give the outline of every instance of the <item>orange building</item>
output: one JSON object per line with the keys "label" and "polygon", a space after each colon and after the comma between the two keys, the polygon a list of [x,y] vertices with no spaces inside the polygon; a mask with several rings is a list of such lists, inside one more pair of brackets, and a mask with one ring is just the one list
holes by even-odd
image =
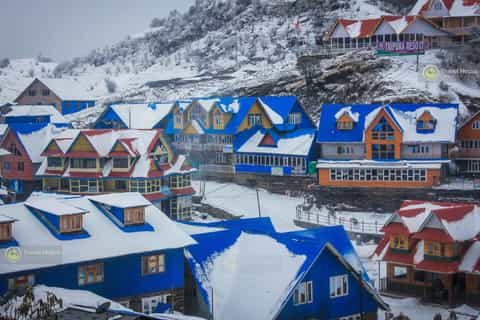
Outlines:
{"label": "orange building", "polygon": [[440,184],[442,177],[448,170],[450,147],[455,141],[455,132],[458,106],[449,104],[394,104],[390,105],[324,105],[322,111],[317,139],[321,149],[321,158],[317,161],[318,183],[323,186],[346,187],[429,187]]}
{"label": "orange building", "polygon": [[457,146],[458,150],[455,154],[456,163],[461,173],[466,174],[480,174],[480,112],[478,112],[462,125],[457,132]]}

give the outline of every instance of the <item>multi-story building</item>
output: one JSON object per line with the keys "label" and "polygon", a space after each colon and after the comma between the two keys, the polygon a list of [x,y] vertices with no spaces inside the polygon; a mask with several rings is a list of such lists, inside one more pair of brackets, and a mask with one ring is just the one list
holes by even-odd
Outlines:
{"label": "multi-story building", "polygon": [[389,218],[382,230],[385,234],[376,250],[376,254],[387,263],[386,291],[422,297],[436,302],[452,304],[461,304],[465,303],[479,306],[480,302],[480,241],[478,237],[480,233],[480,209],[475,204],[413,201],[405,201],[397,212]]}
{"label": "multi-story building", "polygon": [[25,124],[21,123],[10,123],[8,128],[0,144],[0,148],[10,152],[0,158],[1,165],[0,168],[3,182],[11,193],[16,196],[14,200],[23,200],[34,190],[41,190],[41,180],[36,177],[35,174],[39,167],[43,159],[41,155],[43,149],[54,135],[60,133],[63,129],[48,123],[38,123],[34,124],[30,123]]}
{"label": "multi-story building", "polygon": [[364,48],[369,48],[388,53],[403,54],[422,54],[426,49],[435,48],[448,45],[449,41],[449,33],[441,29],[429,20],[421,16],[384,16],[376,18],[355,20],[353,19],[338,19],[326,36],[322,43],[330,50],[342,52]]}
{"label": "multi-story building", "polygon": [[[194,100],[190,103],[177,103],[172,112],[172,117],[166,131],[172,138],[174,146],[178,149],[189,154],[204,170],[218,172],[237,172],[237,168],[242,172],[265,172],[271,170],[266,167],[261,170],[249,170],[250,166],[270,166],[274,164],[263,163],[260,157],[250,163],[242,162],[237,167],[237,161],[241,159],[234,155],[245,142],[256,134],[258,130],[267,130],[276,136],[287,135],[294,136],[296,131],[315,128],[315,125],[296,98],[292,96],[267,96],[263,97],[244,97],[234,98],[230,97]],[[287,157],[295,157],[299,156],[305,158],[306,154],[299,155],[294,152],[293,154],[281,154]],[[271,144],[269,150],[274,150],[276,146]],[[293,166],[285,164],[285,167],[297,167]],[[282,150],[286,152],[291,150]]]}
{"label": "multi-story building", "polygon": [[0,206],[0,251],[2,259],[2,267],[0,271],[0,294],[21,292],[28,286],[39,284],[70,289],[89,291],[116,301],[134,310],[149,313],[155,312],[160,303],[167,303],[177,310],[183,310],[184,294],[184,248],[195,243],[193,239],[185,233],[163,213],[138,193],[125,193],[84,197],[64,195],[44,194],[31,196],[26,202]]}
{"label": "multi-story building", "polygon": [[268,217],[216,222],[207,224],[189,223],[188,229],[197,244],[186,249],[187,270],[185,282],[186,302],[185,309],[187,313],[197,315],[209,319],[212,315],[212,309],[216,318],[236,320],[245,319],[338,319],[351,320],[364,319],[375,320],[381,309],[388,310],[389,308],[369,282],[369,278],[346,233],[342,227],[327,227],[313,230],[283,233],[276,233]]}
{"label": "multi-story building", "polygon": [[87,129],[83,130],[69,129],[52,138],[41,154],[44,158],[40,167],[37,172],[37,177],[42,178],[43,190],[65,193],[78,194],[94,194],[118,192],[139,192],[156,205],[172,218],[180,220],[189,219],[191,214],[191,196],[194,192],[191,186],[191,175],[194,170],[184,156],[175,154],[163,134],[162,130],[108,129]]}
{"label": "multi-story building", "polygon": [[458,129],[457,136],[457,150],[455,153],[455,160],[460,173],[474,175],[480,174],[480,112],[478,112],[471,117]]}
{"label": "multi-story building", "polygon": [[92,94],[81,84],[77,81],[69,79],[57,79],[47,78],[41,79],[35,78],[21,93],[15,100],[14,102],[21,105],[53,105],[57,110],[63,114],[70,114],[91,107],[95,106],[95,101],[92,97]]}
{"label": "multi-story building", "polygon": [[456,41],[461,42],[471,39],[473,33],[475,29],[480,27],[480,0],[418,0],[414,7],[412,9],[410,14],[424,16],[441,28],[453,34]]}
{"label": "multi-story building", "polygon": [[451,154],[455,140],[458,106],[451,104],[393,104],[389,105],[323,105],[317,139],[321,149],[321,156],[317,163],[318,175],[318,183],[323,186],[347,187],[430,187],[440,184],[443,176],[448,173]]}

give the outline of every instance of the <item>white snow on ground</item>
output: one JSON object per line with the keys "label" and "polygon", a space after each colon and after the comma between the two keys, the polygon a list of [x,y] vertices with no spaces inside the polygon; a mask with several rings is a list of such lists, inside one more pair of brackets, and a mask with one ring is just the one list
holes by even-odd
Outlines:
{"label": "white snow on ground", "polygon": [[[250,217],[258,217],[258,209],[255,189],[253,189],[234,184],[225,184],[209,181],[206,183],[204,203],[226,211],[237,216]],[[303,203],[303,199],[299,198],[292,198],[284,195],[274,194],[260,188],[259,193],[261,215],[270,217],[274,226],[277,231],[282,232],[300,230],[302,229],[294,225],[293,220],[295,216],[297,205]],[[200,181],[192,181],[193,188],[198,192],[200,188]]]}

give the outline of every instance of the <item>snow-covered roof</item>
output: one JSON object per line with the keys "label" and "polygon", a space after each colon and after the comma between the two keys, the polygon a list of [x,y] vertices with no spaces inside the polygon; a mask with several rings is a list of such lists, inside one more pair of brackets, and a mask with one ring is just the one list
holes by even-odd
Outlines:
{"label": "snow-covered roof", "polygon": [[[142,178],[163,176],[171,174],[188,173],[195,170],[186,162],[186,158],[181,156],[175,157],[170,154],[171,163],[163,163],[159,169],[155,160],[150,155],[152,150],[162,133],[161,129],[150,130],[128,129],[115,130],[113,129],[101,129],[103,130],[89,129],[82,130],[76,129],[67,129],[54,137],[53,140],[60,147],[60,152],[54,151],[52,155],[44,146],[42,155],[46,156],[51,155],[66,157],[70,157],[70,149],[73,144],[80,135],[86,138],[93,148],[95,153],[94,157],[109,158],[115,153],[112,149],[117,143],[121,144],[124,148],[123,154],[136,158],[133,168],[127,172],[112,172],[113,164],[113,159],[107,160],[100,176],[107,177],[111,175],[136,178]],[[50,175],[67,177],[72,176],[72,171],[69,166],[62,172],[49,172],[47,168],[47,161],[45,158],[36,174],[39,176],[46,176]]]}
{"label": "snow-covered roof", "polygon": [[411,15],[423,15],[427,17],[433,17],[446,16],[457,17],[480,16],[480,0],[440,0],[443,5],[443,9],[438,10],[433,7],[435,0],[418,0],[410,12]]}
{"label": "snow-covered roof", "polygon": [[53,93],[63,100],[70,101],[92,101],[96,100],[92,97],[92,93],[88,91],[86,86],[80,81],[75,79],[53,78],[42,78],[38,80],[48,87]]}
{"label": "snow-covered roof", "polygon": [[27,116],[31,117],[40,116],[50,116],[50,123],[64,124],[69,123],[58,110],[54,106],[48,105],[16,105],[11,107],[11,111],[10,111],[3,116],[8,117],[22,117]]}
{"label": "snow-covered roof", "polygon": [[122,208],[145,207],[151,205],[151,203],[143,197],[138,194],[139,193],[129,192],[131,193],[112,194],[98,195],[91,199],[97,202],[111,206]]}
{"label": "snow-covered roof", "polygon": [[42,158],[41,154],[52,138],[62,132],[65,128],[58,127],[52,124],[10,124],[10,128],[18,138],[22,144],[28,154],[28,155],[33,163],[37,163],[41,162],[43,158]]}
{"label": "snow-covered roof", "polygon": [[4,223],[13,222],[17,220],[7,215],[5,215],[1,214],[0,217],[0,223]]}
{"label": "snow-covered roof", "polygon": [[[72,308],[95,313],[97,307],[106,302],[110,302],[109,313],[115,313],[118,311],[123,314],[142,315],[123,306],[119,303],[110,300],[86,290],[75,290],[56,287],[51,287],[43,285],[36,285],[33,289],[34,298],[37,303],[41,300],[45,302],[49,293],[54,295],[62,300],[62,306],[57,305],[55,311],[60,312],[69,308]],[[20,306],[23,300],[23,297],[15,297],[13,303],[6,305],[2,308],[0,308],[0,315],[5,314],[9,314],[8,312]],[[21,320],[25,318],[17,318]]]}
{"label": "snow-covered roof", "polygon": [[[194,240],[183,231],[161,211],[155,206],[150,204],[145,210],[145,222],[152,226],[154,231],[145,231],[127,232],[116,226],[90,199],[95,200],[97,196],[85,197],[77,197],[57,195],[47,195],[37,194],[35,202],[43,198],[72,207],[81,208],[89,212],[83,216],[83,227],[89,236],[75,239],[61,240],[53,236],[50,231],[29,209],[24,203],[19,203],[0,206],[0,214],[6,214],[17,220],[13,233],[15,240],[23,247],[55,247],[60,249],[62,253],[58,258],[39,261],[38,264],[24,264],[20,262],[2,265],[0,274],[70,263],[75,263],[119,256],[166,249],[181,248],[194,244]],[[143,198],[141,194],[136,194],[136,197]],[[0,253],[4,254],[4,249],[0,249]],[[128,195],[131,201],[134,196]],[[33,200],[28,198],[27,203]]]}
{"label": "snow-covered roof", "polygon": [[6,124],[2,123],[1,125],[0,123],[0,137],[4,135],[6,132],[8,128],[8,124]]}
{"label": "snow-covered roof", "polygon": [[353,113],[351,110],[351,106],[347,106],[339,110],[335,115],[335,119],[338,120],[345,114],[347,114],[354,122],[358,122],[359,118],[359,113],[357,112]]}
{"label": "snow-covered roof", "polygon": [[[303,156],[307,156],[310,152],[312,144],[315,138],[315,129],[308,129],[298,130],[292,133],[284,134],[277,134],[273,131],[259,128],[254,129],[246,131],[240,135],[234,145],[235,152],[242,153],[250,153],[273,154],[284,155]],[[275,145],[262,145],[262,142],[267,135],[273,135],[275,141]]]}
{"label": "snow-covered roof", "polygon": [[264,109],[270,119],[274,125],[281,124],[283,124],[284,119],[283,119],[281,115],[274,110],[270,105],[264,102],[262,98],[259,98],[258,100]]}
{"label": "snow-covered roof", "polygon": [[442,202],[414,201],[403,201],[401,208],[387,221],[386,226],[394,221],[394,219],[399,219],[407,228],[410,233],[417,233],[422,231],[433,218],[439,223],[437,226],[455,241],[467,241],[475,238],[480,232],[480,209],[475,205],[471,204]]}
{"label": "snow-covered roof", "polygon": [[[215,316],[224,319],[272,319],[277,317],[283,306],[293,294],[293,290],[324,250],[330,250],[355,272],[362,281],[368,281],[368,277],[343,228],[333,227],[289,233],[277,233],[261,220],[258,224],[252,223],[255,219],[240,219],[227,224],[217,223],[210,223],[206,226],[222,226],[228,229],[222,231],[202,232],[193,236],[198,244],[187,248],[186,256],[202,296],[206,303],[215,310]],[[369,292],[382,304],[381,300],[371,289]]]}
{"label": "snow-covered roof", "polygon": [[34,197],[30,197],[25,203],[26,206],[49,213],[57,216],[70,215],[83,214],[88,212],[87,210],[77,207],[63,201],[63,199],[59,199],[52,197],[42,197],[36,196]]}
{"label": "snow-covered roof", "polygon": [[174,104],[172,103],[134,103],[130,104],[114,104],[109,107],[115,112],[126,126],[133,129],[152,129],[169,114]]}
{"label": "snow-covered roof", "polygon": [[[342,104],[323,105],[317,137],[317,143],[340,142],[363,142],[366,130],[379,113],[384,110],[402,132],[404,143],[429,142],[454,143],[456,134],[456,127],[458,111],[458,105],[454,104],[435,104],[399,104],[381,105],[377,104],[361,105],[340,105]],[[336,117],[339,112],[348,106],[353,114],[358,113],[358,121],[351,130],[338,130],[336,124]],[[435,129],[430,131],[417,131],[417,119],[421,117],[425,112],[429,112],[436,122]]]}
{"label": "snow-covered roof", "polygon": [[332,35],[336,28],[343,28],[348,36],[351,38],[366,38],[371,37],[382,20],[382,18],[374,18],[372,19],[355,20],[349,19],[338,19],[334,26],[334,27],[330,35]]}

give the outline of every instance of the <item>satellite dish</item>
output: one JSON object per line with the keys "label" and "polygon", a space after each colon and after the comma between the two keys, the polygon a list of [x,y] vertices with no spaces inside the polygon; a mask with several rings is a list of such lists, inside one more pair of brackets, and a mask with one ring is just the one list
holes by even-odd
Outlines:
{"label": "satellite dish", "polygon": [[111,302],[109,301],[105,301],[107,302],[101,303],[101,304],[97,306],[96,311],[97,315],[98,314],[109,312],[108,311],[111,305]]}

